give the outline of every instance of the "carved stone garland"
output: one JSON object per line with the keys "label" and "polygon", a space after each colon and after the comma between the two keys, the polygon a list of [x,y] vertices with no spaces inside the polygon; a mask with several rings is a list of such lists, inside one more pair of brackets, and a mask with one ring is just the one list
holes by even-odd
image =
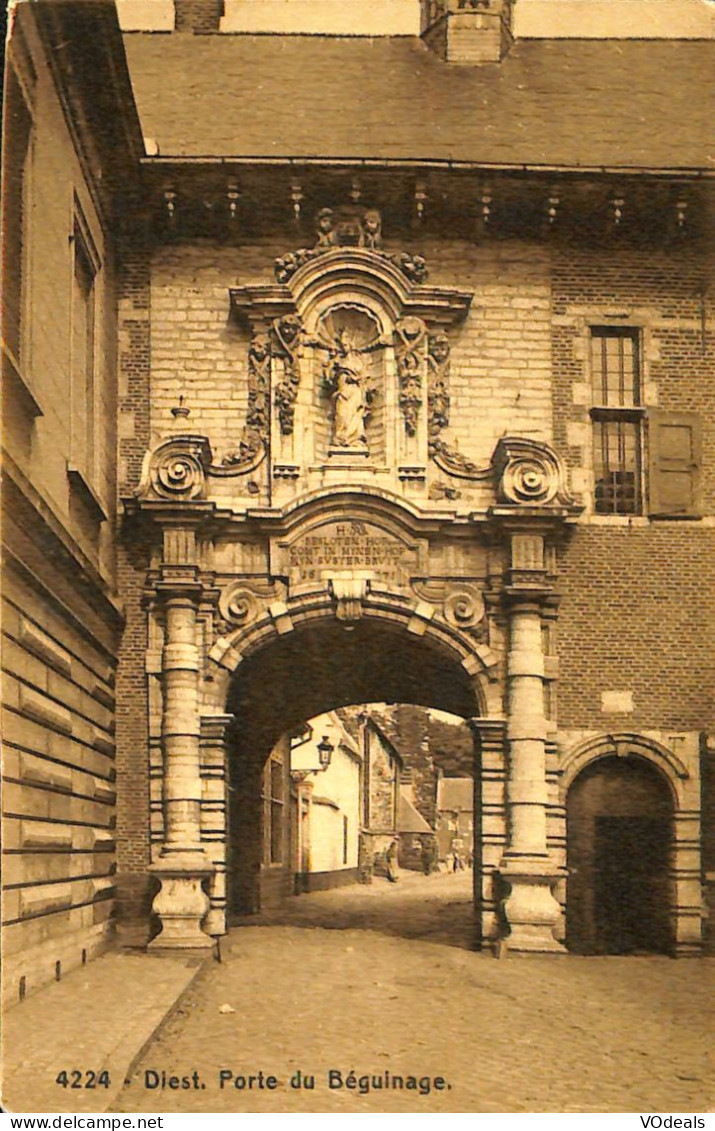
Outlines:
{"label": "carved stone garland", "polygon": [[[429,337],[427,362],[428,378],[428,412],[429,416],[428,431],[430,455],[438,466],[449,475],[475,480],[488,479],[491,474],[491,466],[481,468],[466,457],[440,435],[449,424],[450,410],[449,380],[450,374],[450,343],[446,334],[441,332]],[[446,488],[443,497],[451,497]]]}
{"label": "carved stone garland", "polygon": [[274,393],[274,402],[278,415],[282,435],[289,436],[293,434],[295,419],[295,404],[301,379],[299,354],[302,334],[302,326],[298,315],[289,314],[274,320],[271,327],[271,351],[272,357],[281,361],[283,368],[283,375],[281,380],[277,382]]}
{"label": "carved stone garland", "polygon": [[264,333],[254,333],[248,355],[248,403],[243,433],[237,449],[226,454],[219,469],[212,468],[212,473],[230,471],[236,474],[253,470],[261,461],[269,446],[269,404],[271,377],[271,345],[269,336]]}
{"label": "carved stone garland", "polygon": [[411,437],[417,434],[420,410],[423,403],[423,381],[427,340],[427,329],[425,323],[417,317],[411,316],[399,321],[395,327],[395,354],[399,386],[399,404],[404,417],[406,434]]}

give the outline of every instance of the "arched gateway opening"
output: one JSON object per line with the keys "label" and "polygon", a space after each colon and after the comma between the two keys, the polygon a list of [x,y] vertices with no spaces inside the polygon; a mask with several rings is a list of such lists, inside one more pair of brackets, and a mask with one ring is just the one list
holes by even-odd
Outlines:
{"label": "arched gateway opening", "polygon": [[[345,626],[332,617],[316,621],[258,648],[240,664],[230,683],[226,711],[242,721],[232,728],[227,744],[229,793],[227,864],[227,902],[229,918],[275,907],[294,893],[296,877],[292,851],[298,830],[284,827],[300,818],[300,810],[292,811],[289,736],[298,732],[310,718],[357,704],[384,702],[415,705],[436,709],[466,719],[484,714],[478,686],[453,653],[428,638],[406,633],[403,627],[369,617]],[[474,861],[475,889],[479,875],[479,836],[468,849]],[[475,773],[474,757],[469,772]]]}
{"label": "arched gateway opening", "polygon": [[640,952],[670,953],[673,945],[671,919],[673,899],[671,872],[674,809],[672,793],[663,774],[644,757],[604,757],[586,766],[574,780],[567,797],[568,890],[567,895],[567,945],[574,952],[590,954],[622,954]]}

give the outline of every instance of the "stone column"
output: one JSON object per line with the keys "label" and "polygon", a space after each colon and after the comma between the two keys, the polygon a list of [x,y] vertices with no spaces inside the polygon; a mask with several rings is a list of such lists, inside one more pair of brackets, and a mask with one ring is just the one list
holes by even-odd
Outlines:
{"label": "stone column", "polygon": [[162,884],[154,900],[153,909],[161,921],[161,933],[148,945],[155,949],[187,950],[212,948],[213,939],[201,929],[201,923],[209,910],[209,899],[202,886],[215,870],[202,849],[200,822],[201,783],[200,770],[199,660],[197,642],[197,605],[201,590],[199,583],[175,585],[167,582],[161,587],[165,612],[165,637],[162,668],[164,697],[162,718],[164,842],[159,859],[150,868]]}
{"label": "stone column", "polygon": [[500,872],[510,889],[503,908],[511,931],[507,940],[508,949],[537,952],[560,952],[564,949],[552,934],[559,917],[561,908],[551,892],[560,872],[551,859],[547,846],[546,821],[547,795],[546,772],[546,722],[544,712],[544,667],[540,602],[522,593],[513,593],[509,606],[508,701],[508,763],[507,782],[508,836],[507,847],[500,864]]}

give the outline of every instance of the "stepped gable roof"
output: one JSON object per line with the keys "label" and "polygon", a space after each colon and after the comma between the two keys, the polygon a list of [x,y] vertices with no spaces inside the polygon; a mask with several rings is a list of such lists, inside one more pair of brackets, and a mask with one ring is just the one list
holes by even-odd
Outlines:
{"label": "stepped gable roof", "polygon": [[472,812],[474,805],[474,784],[472,778],[440,778],[438,785],[437,807],[439,811],[460,812]]}
{"label": "stepped gable roof", "polygon": [[286,158],[456,161],[513,166],[530,165],[670,169],[712,169],[715,110],[715,43],[701,40],[518,40],[502,62],[463,67],[445,64],[417,37],[356,38],[329,36],[216,34],[202,35],[126,33],[127,59],[145,136],[157,141],[161,157]]}

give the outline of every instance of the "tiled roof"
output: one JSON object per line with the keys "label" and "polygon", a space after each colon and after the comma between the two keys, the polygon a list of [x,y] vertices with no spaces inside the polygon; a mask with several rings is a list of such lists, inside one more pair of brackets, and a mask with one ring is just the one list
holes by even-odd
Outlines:
{"label": "tiled roof", "polygon": [[133,33],[125,36],[129,68],[145,135],[158,141],[160,156],[261,158],[432,159],[492,164],[640,168],[712,168],[712,123],[715,119],[715,44],[705,41],[519,40],[500,65],[456,66],[445,64],[416,37],[357,39],[335,37],[219,34],[202,36]]}

